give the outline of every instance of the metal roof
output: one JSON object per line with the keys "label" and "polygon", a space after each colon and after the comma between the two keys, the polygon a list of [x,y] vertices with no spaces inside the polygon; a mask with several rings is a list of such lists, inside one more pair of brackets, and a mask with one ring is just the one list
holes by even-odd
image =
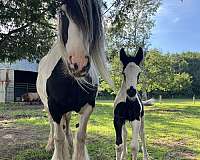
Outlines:
{"label": "metal roof", "polygon": [[36,63],[32,63],[26,60],[19,60],[21,61],[16,61],[16,62],[11,64],[9,63],[0,63],[0,69],[7,68],[9,68],[15,70],[30,71],[37,72],[38,70],[38,64]]}

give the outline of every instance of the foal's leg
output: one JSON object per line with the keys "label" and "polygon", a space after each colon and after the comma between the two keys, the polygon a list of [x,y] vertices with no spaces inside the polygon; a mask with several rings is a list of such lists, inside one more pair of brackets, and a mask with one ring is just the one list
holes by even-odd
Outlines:
{"label": "foal's leg", "polygon": [[68,149],[68,145],[65,135],[63,128],[63,121],[62,119],[60,124],[59,124],[55,122],[54,123],[54,143],[55,147],[54,152],[52,159],[53,160],[69,160],[70,158]]}
{"label": "foal's leg", "polygon": [[125,125],[122,120],[116,117],[114,117],[114,124],[116,135],[116,160],[121,160],[122,158],[122,153],[124,148],[122,142],[122,129],[123,125]]}
{"label": "foal's leg", "polygon": [[46,146],[46,150],[49,151],[53,150],[54,146],[54,138],[53,140],[54,133],[54,129],[53,120],[49,112],[50,111],[46,111],[48,112],[48,118],[50,126],[50,130],[48,142]]}
{"label": "foal's leg", "polygon": [[138,139],[140,130],[141,122],[142,121],[138,121],[136,120],[132,122],[132,135],[131,148],[132,156],[132,160],[137,160],[137,157],[138,147],[139,149],[138,144],[139,146]]}
{"label": "foal's leg", "polygon": [[122,159],[122,160],[126,160],[127,158],[127,130],[125,124],[124,124],[122,128],[122,134],[123,146]]}
{"label": "foal's leg", "polygon": [[89,155],[88,157],[87,149],[85,145],[86,134],[87,126],[88,121],[91,114],[93,110],[92,106],[87,104],[88,105],[86,105],[81,109],[80,114],[81,114],[80,118],[78,131],[75,138],[75,146],[73,156],[73,158],[71,159],[76,160],[89,160]]}
{"label": "foal's leg", "polygon": [[71,131],[70,126],[71,112],[67,113],[65,118],[66,120],[66,137],[69,145],[69,149],[70,157],[72,160],[73,150],[73,135]]}
{"label": "foal's leg", "polygon": [[142,144],[143,156],[143,160],[148,160],[148,154],[146,146],[145,138],[144,123],[144,117],[142,117],[141,120],[140,137],[141,137]]}

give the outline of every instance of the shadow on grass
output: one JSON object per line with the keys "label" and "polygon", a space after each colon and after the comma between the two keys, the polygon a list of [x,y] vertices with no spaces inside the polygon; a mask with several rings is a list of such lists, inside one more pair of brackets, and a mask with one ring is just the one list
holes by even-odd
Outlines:
{"label": "shadow on grass", "polygon": [[183,116],[188,117],[199,117],[200,113],[200,106],[190,106],[186,105],[188,106],[184,106],[184,108],[179,108],[168,106],[166,107],[168,108],[162,108],[162,106],[156,107],[149,107],[148,110],[146,110],[147,113],[150,112],[168,113],[176,113]]}

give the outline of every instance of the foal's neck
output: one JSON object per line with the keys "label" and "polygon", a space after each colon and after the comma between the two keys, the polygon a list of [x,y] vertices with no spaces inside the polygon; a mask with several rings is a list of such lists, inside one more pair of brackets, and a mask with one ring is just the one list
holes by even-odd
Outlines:
{"label": "foal's neck", "polygon": [[125,102],[126,100],[126,88],[124,78],[122,81],[121,87],[115,99],[115,105],[116,105],[120,102]]}

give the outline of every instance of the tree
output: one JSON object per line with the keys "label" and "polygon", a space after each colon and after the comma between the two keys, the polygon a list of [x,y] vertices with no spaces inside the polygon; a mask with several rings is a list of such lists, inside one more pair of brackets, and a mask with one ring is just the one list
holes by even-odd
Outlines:
{"label": "tree", "polygon": [[133,52],[129,52],[133,54],[134,54],[134,50],[138,48],[139,46],[145,48],[147,48],[149,44],[148,41],[151,35],[151,31],[155,23],[154,19],[153,18],[157,12],[158,9],[162,1],[158,0],[130,0],[128,1],[119,1],[115,5],[115,7],[108,15],[106,20],[108,25],[107,26],[107,32],[108,42],[109,48],[122,48],[120,47],[128,48],[126,49]]}
{"label": "tree", "polygon": [[200,94],[200,68],[200,53],[196,52],[182,52],[184,53],[173,55],[173,57],[175,62],[179,61],[180,59],[189,65],[181,65],[181,67],[177,67],[178,65],[178,63],[175,67],[175,70],[180,73],[185,72],[189,74],[192,78],[192,82],[190,87],[187,88],[187,94],[191,94],[190,96],[194,95],[199,96]]}
{"label": "tree", "polygon": [[141,77],[141,81],[142,83],[146,83],[147,88],[146,89],[148,93],[154,91],[159,91],[171,93],[173,94],[179,92],[185,88],[186,88],[191,85],[191,77],[188,73],[184,72],[177,72],[174,67],[176,62],[177,65],[178,64],[184,63],[180,61],[174,61],[174,60],[170,54],[162,54],[157,50],[153,49],[155,50],[150,50],[145,59],[144,64],[144,70],[145,74]]}
{"label": "tree", "polygon": [[[148,41],[151,35],[151,30],[153,27],[155,22],[153,18],[157,11],[160,5],[160,0],[131,0],[127,1],[116,1],[113,4],[113,8],[105,15],[106,27],[107,48],[107,54],[112,65],[112,76],[116,86],[116,90],[118,90],[121,84],[121,65],[119,59],[119,49],[123,47],[130,53],[128,54],[134,55],[136,49],[140,46],[147,49],[149,45]],[[110,90],[109,86],[104,82],[102,82],[101,85],[102,90]],[[116,91],[113,92],[116,93]]]}
{"label": "tree", "polygon": [[38,59],[42,56],[47,53],[50,47],[55,36],[55,27],[52,20],[55,17],[57,5],[58,5],[55,0],[19,0],[21,1],[13,0],[2,0],[0,3],[0,61],[8,60],[10,62],[14,61],[18,59],[24,59],[34,60]]}

